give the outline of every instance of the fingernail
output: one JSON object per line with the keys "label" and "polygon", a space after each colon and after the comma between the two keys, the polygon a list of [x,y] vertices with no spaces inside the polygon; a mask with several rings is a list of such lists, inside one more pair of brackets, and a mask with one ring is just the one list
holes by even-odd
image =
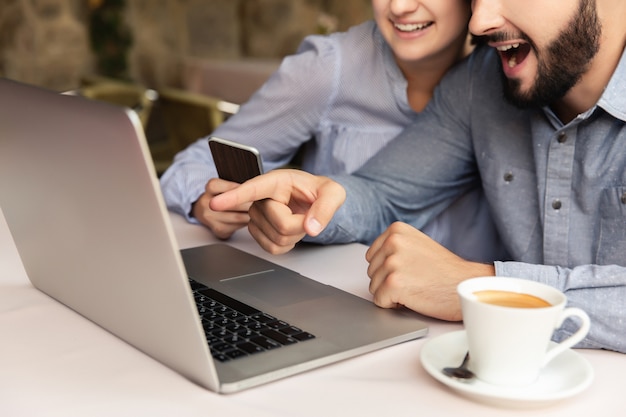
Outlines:
{"label": "fingernail", "polygon": [[322,230],[322,226],[320,222],[316,219],[315,218],[311,218],[309,219],[308,220],[308,228],[310,232],[315,235],[319,234]]}

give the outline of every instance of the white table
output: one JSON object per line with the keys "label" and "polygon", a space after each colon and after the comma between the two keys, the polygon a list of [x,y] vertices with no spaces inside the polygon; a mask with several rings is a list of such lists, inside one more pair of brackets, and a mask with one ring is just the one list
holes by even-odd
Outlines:
{"label": "white table", "polygon": [[[595,368],[595,380],[591,387],[575,398],[540,410],[512,411],[486,406],[461,397],[429,376],[419,364],[420,349],[425,341],[444,333],[461,329],[461,325],[428,319],[431,333],[425,338],[409,342],[232,395],[218,395],[201,388],[125,343],[32,287],[27,278],[7,229],[4,217],[0,216],[0,416],[151,416],[206,416],[210,415],[261,416],[431,416],[624,416],[625,405],[623,377],[626,373],[626,355],[603,351],[579,351]],[[326,247],[303,247],[283,256],[272,256],[263,252],[245,231],[241,231],[229,242],[235,246],[270,259],[311,277],[368,298],[365,255],[365,247],[358,244]],[[180,217],[171,215],[181,248],[203,245],[215,241],[205,228],[188,224]]]}

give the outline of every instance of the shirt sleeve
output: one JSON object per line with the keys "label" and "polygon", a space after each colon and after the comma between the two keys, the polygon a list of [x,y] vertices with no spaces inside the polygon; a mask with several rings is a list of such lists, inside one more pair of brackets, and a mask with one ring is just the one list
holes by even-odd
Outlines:
{"label": "shirt sleeve", "polygon": [[345,202],[335,215],[326,229],[315,238],[307,237],[308,240],[326,244],[333,243],[361,242],[367,244],[373,240],[394,221],[402,221],[420,229],[441,212],[460,196],[480,186],[480,176],[477,170],[469,126],[468,79],[469,70],[464,65],[462,69],[456,66],[444,79],[426,109],[417,116],[415,121],[357,171],[352,175],[339,175],[331,177],[346,189],[347,197]]}
{"label": "shirt sleeve", "polygon": [[[323,115],[334,96],[338,85],[339,51],[331,37],[309,36],[303,42],[295,55],[285,58],[276,73],[241,107],[240,111],[216,129],[211,135],[220,137],[256,147],[262,155],[264,170],[268,171],[284,165],[290,161],[302,144],[313,137]],[[197,222],[190,214],[192,204],[203,194],[208,180],[217,176],[206,138],[202,138],[177,154],[172,165],[159,180],[168,209],[186,217],[188,221]]]}
{"label": "shirt sleeve", "polygon": [[[565,268],[558,266],[539,265],[517,262],[495,262],[496,275],[529,279],[555,287],[566,294],[568,298],[568,306],[577,307],[587,312],[591,319],[591,326],[589,334],[577,347],[586,348],[604,348],[626,353],[626,322],[624,318],[626,314],[626,268],[615,265],[583,265],[572,268]],[[554,339],[558,341],[565,339],[577,330],[579,324],[568,321],[555,334]]]}

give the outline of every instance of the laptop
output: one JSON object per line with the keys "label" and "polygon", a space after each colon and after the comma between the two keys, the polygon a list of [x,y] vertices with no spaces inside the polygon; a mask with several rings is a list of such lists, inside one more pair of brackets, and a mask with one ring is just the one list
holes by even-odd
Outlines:
{"label": "laptop", "polygon": [[[200,386],[216,392],[231,393],[419,337],[427,334],[427,326],[413,311],[380,309],[369,301],[305,277],[295,272],[222,243],[179,251],[139,119],[131,110],[74,96],[69,96],[0,78],[0,205],[32,285]],[[202,317],[207,312],[230,324],[223,329]],[[270,326],[253,335],[251,327]],[[227,341],[215,340],[220,333],[228,335]]]}

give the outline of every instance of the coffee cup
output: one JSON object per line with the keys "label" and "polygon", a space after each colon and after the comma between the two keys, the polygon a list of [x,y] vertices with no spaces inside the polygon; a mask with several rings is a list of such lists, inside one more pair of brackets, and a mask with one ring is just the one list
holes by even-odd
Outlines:
{"label": "coffee cup", "polygon": [[[533,383],[538,377],[542,369],[555,357],[584,339],[590,329],[590,319],[582,309],[572,307],[566,308],[567,297],[556,288],[537,282],[523,279],[504,277],[480,277],[467,280],[458,285],[457,290],[460,297],[470,356],[469,367],[480,380],[490,384],[504,386],[525,386]],[[552,335],[569,318],[578,318],[579,326],[576,332],[558,344],[551,343]]]}

